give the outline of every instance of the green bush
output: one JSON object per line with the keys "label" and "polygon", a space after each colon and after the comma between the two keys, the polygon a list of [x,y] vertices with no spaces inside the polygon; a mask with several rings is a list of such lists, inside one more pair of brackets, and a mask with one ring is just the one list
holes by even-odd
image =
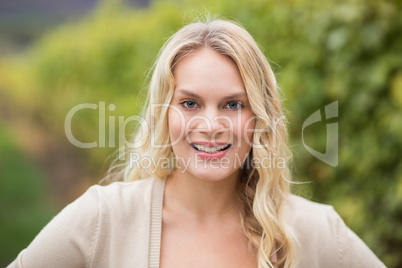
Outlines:
{"label": "green bush", "polygon": [[[162,44],[172,33],[205,9],[228,18],[237,20],[249,30],[263,49],[273,66],[284,95],[291,136],[291,146],[295,155],[294,168],[295,180],[311,182],[294,186],[296,190],[318,201],[332,204],[348,224],[379,256],[390,267],[402,267],[402,260],[399,251],[402,246],[402,231],[399,225],[402,220],[402,166],[401,162],[402,134],[402,53],[402,34],[401,3],[397,1],[257,1],[205,1],[199,6],[195,0],[154,2],[148,9],[131,9],[118,4],[110,5],[107,1],[88,17],[55,30],[42,38],[28,54],[3,60],[0,65],[1,85],[9,98],[29,111],[39,123],[62,138],[64,134],[64,119],[70,109],[79,103],[116,104],[116,111],[105,110],[107,116],[127,116],[138,113],[145,99],[146,75]],[[339,124],[339,164],[334,168],[318,160],[305,149],[301,141],[303,122],[313,113],[338,100],[339,116],[331,121]],[[82,113],[73,120],[74,135],[84,141],[98,140],[98,112],[90,110]],[[305,142],[317,151],[325,152],[326,134],[325,121],[305,129]],[[100,168],[106,158],[115,148],[86,149],[90,166]]]}
{"label": "green bush", "polygon": [[5,267],[15,258],[17,253],[27,246],[30,242],[41,229],[55,214],[56,210],[53,206],[49,204],[49,200],[42,193],[48,190],[46,186],[46,178],[43,171],[39,169],[31,159],[23,154],[16,144],[16,141],[12,138],[12,134],[7,131],[4,124],[0,120],[0,227],[0,261],[0,266]]}

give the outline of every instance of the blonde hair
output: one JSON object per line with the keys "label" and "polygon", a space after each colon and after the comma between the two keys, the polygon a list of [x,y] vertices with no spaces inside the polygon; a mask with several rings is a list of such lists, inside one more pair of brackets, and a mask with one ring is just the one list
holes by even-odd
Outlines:
{"label": "blonde hair", "polygon": [[[294,249],[292,236],[283,218],[284,205],[290,192],[290,174],[287,162],[291,159],[291,154],[287,146],[287,131],[278,94],[278,89],[274,74],[267,60],[250,34],[239,25],[233,22],[222,20],[211,20],[206,22],[195,22],[183,27],[168,40],[160,51],[159,56],[153,67],[153,73],[150,84],[146,109],[144,113],[145,120],[135,136],[136,145],[134,151],[143,157],[148,157],[152,159],[169,159],[170,165],[164,166],[153,163],[146,167],[131,167],[127,164],[122,175],[125,181],[131,181],[150,177],[163,178],[169,175],[175,166],[173,153],[170,144],[168,125],[168,107],[174,94],[174,69],[177,63],[195,50],[206,47],[230,58],[235,62],[242,77],[249,101],[256,118],[255,128],[264,131],[254,131],[252,150],[243,168],[241,177],[238,184],[238,193],[242,206],[242,222],[245,233],[250,243],[258,252],[258,267],[291,267],[295,265]],[[270,168],[262,166],[262,161],[254,161],[270,158]],[[272,258],[274,252],[278,258]]]}

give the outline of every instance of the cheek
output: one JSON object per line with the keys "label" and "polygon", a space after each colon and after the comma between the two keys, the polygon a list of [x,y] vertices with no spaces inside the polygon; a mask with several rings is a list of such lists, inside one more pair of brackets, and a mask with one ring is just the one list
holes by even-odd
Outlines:
{"label": "cheek", "polygon": [[180,116],[179,116],[178,112],[171,109],[170,109],[168,113],[168,118],[169,134],[172,146],[174,146],[182,137],[184,135],[185,123],[182,117]]}
{"label": "cheek", "polygon": [[242,122],[240,127],[241,133],[241,139],[245,140],[245,141],[248,146],[252,146],[253,133],[255,129],[255,120],[253,116],[251,115],[247,115],[242,118]]}

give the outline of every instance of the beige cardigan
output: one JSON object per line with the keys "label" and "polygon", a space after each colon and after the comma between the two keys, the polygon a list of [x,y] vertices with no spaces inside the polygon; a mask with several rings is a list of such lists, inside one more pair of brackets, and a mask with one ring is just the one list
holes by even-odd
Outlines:
{"label": "beige cardigan", "polygon": [[[159,255],[160,249],[163,196],[165,181],[156,179],[148,179],[129,183],[119,182],[106,186],[93,186],[82,196],[62,210],[39,234],[27,248],[20,253],[15,261],[7,267],[63,268],[80,267],[114,267],[118,268],[135,267],[154,268],[159,267]],[[296,234],[301,246],[301,259],[297,267],[309,268],[320,267],[328,268],[335,267],[343,268],[348,267],[357,267],[368,268],[385,267],[370,250],[344,223],[332,207],[311,202],[300,197],[290,196],[290,206],[286,210],[288,222]]]}

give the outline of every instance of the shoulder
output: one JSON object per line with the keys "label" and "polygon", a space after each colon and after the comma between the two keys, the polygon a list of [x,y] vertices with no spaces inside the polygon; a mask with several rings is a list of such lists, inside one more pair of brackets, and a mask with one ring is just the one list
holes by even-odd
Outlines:
{"label": "shoulder", "polygon": [[127,213],[131,214],[136,211],[142,211],[145,209],[150,207],[151,201],[155,186],[162,183],[159,179],[151,178],[140,180],[130,182],[115,182],[105,186],[96,185],[89,188],[88,191],[84,195],[89,195],[97,199],[98,205],[101,210],[100,212]]}
{"label": "shoulder", "polygon": [[291,195],[288,200],[285,210],[285,220],[297,238],[303,245],[303,247],[309,246],[314,247],[319,244],[325,242],[324,247],[329,247],[329,250],[336,250],[336,235],[337,237],[335,226],[339,217],[332,206],[317,203],[295,195]]}
{"label": "shoulder", "polygon": [[285,211],[285,216],[290,223],[297,224],[299,228],[312,227],[310,226],[319,227],[327,227],[329,223],[335,215],[337,215],[332,206],[318,203],[311,201],[299,196],[294,195],[290,195],[288,199],[287,205]]}
{"label": "shoulder", "polygon": [[300,267],[385,267],[377,258],[373,252],[365,245],[363,241],[348,228],[332,206],[313,202],[298,196],[290,195],[285,210],[285,220],[297,240],[297,246],[301,252],[300,261]]}
{"label": "shoulder", "polygon": [[111,200],[119,201],[124,201],[125,199],[136,198],[141,199],[145,197],[149,197],[151,193],[153,185],[156,179],[152,178],[140,180],[129,182],[114,182],[110,184],[105,186],[99,185],[95,185],[89,188],[88,193],[95,194],[99,196],[99,198],[111,198]]}
{"label": "shoulder", "polygon": [[309,200],[299,196],[295,195],[290,195],[288,199],[288,204],[291,205],[287,208],[292,210],[292,213],[299,213],[303,214],[307,212],[316,213],[321,213],[325,211],[332,210],[333,210],[332,206],[315,202]]}
{"label": "shoulder", "polygon": [[148,248],[153,197],[161,190],[164,184],[162,180],[154,178],[148,178],[146,179],[130,182],[115,182],[106,186],[101,186],[97,185],[90,187],[88,191],[83,195],[84,199],[91,199],[96,200],[97,206],[96,211],[86,217],[92,218],[96,218],[96,224],[92,224],[92,229],[95,229],[94,235],[87,241],[92,241],[90,248],[90,262],[93,267],[100,267],[105,263],[112,263],[117,267],[129,267],[129,265],[134,259],[136,263],[146,266],[145,262]]}
{"label": "shoulder", "polygon": [[154,186],[162,183],[154,179],[146,179],[133,182],[118,182],[105,186],[92,186],[81,196],[62,210],[39,234],[25,250],[21,252],[14,263],[9,267],[20,267],[24,266],[35,267],[101,267],[106,263],[114,263],[116,267],[128,267],[133,258],[142,268],[146,266],[144,257],[147,253],[148,236],[147,231],[152,197]]}

